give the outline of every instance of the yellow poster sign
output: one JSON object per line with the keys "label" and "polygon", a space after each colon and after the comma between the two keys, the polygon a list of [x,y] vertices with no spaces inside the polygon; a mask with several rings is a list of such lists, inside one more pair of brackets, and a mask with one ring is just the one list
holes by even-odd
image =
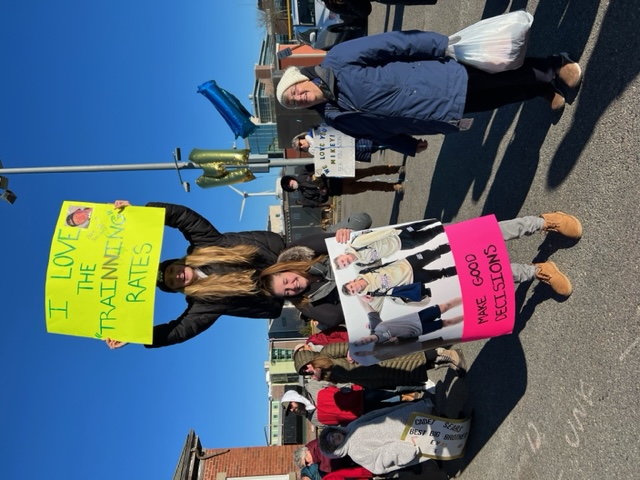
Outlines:
{"label": "yellow poster sign", "polygon": [[161,249],[165,214],[164,209],[158,208],[128,206],[121,210],[115,209],[112,204],[103,204],[65,201],[59,215],[52,241],[46,278],[45,299],[45,311],[47,332],[104,339],[108,337],[122,341],[151,344],[153,335],[153,316],[156,278]]}

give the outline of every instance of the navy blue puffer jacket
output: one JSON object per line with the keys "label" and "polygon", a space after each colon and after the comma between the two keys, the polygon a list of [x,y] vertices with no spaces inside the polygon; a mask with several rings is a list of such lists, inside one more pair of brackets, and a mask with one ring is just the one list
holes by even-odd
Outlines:
{"label": "navy blue puffer jacket", "polygon": [[449,39],[440,33],[416,31],[394,31],[357,39],[337,45],[328,53],[320,66],[328,72],[332,71],[336,82],[329,86],[337,97],[335,101],[325,103],[315,107],[328,124],[351,136],[373,139],[397,151],[410,155],[414,155],[417,143],[410,135],[446,133],[458,131],[458,122],[462,119],[465,105],[468,76],[464,66],[444,55]]}

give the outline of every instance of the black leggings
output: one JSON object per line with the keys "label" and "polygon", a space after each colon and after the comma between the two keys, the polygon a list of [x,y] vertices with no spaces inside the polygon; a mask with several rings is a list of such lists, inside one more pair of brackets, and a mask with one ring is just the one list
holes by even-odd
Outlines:
{"label": "black leggings", "polygon": [[562,65],[562,58],[556,55],[544,58],[537,58],[531,57],[525,58],[523,65],[519,69],[491,74],[470,66],[465,65],[468,75],[467,94],[464,112],[469,113],[488,111],[501,107],[508,104],[520,102],[544,95],[550,91],[552,83],[556,76],[556,72]]}

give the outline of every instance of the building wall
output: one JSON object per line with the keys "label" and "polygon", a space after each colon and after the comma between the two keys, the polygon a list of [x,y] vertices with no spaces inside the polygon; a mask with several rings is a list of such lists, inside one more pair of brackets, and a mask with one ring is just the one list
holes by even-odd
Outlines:
{"label": "building wall", "polygon": [[277,137],[277,127],[275,123],[263,123],[258,123],[256,129],[246,139],[252,154],[282,154],[283,150],[280,146]]}
{"label": "building wall", "polygon": [[[250,447],[233,448],[228,452],[203,461],[204,467],[203,480],[224,480],[231,477],[245,477],[271,475],[295,474],[295,466],[293,462],[293,452],[301,445],[285,445],[281,446]],[[221,449],[203,449],[204,455],[224,451]]]}
{"label": "building wall", "polygon": [[312,48],[312,47],[302,44],[294,45],[294,46],[285,44],[276,46],[277,51],[289,48],[292,50],[292,55],[280,59],[278,67],[281,70],[285,70],[287,67],[292,66],[302,67],[319,65],[324,59],[326,55],[326,51]]}
{"label": "building wall", "polygon": [[270,231],[283,235],[284,233],[284,224],[282,204],[277,205],[273,205],[269,206],[269,219]]}
{"label": "building wall", "polygon": [[[300,312],[294,307],[285,305],[280,316],[272,320],[269,327],[268,335],[270,339],[301,338],[305,338],[309,335],[303,335],[302,332],[307,330],[307,323],[300,318]],[[283,221],[282,230],[278,232],[284,235],[285,229],[284,220],[284,216],[282,216]],[[278,348],[285,348],[283,347],[275,347]]]}
{"label": "building wall", "polygon": [[272,70],[272,66],[270,65],[255,65],[254,70],[256,79],[265,80],[272,84],[271,80]]}
{"label": "building wall", "polygon": [[289,23],[287,15],[287,11],[286,2],[282,0],[258,0],[258,9],[266,12],[269,25],[269,30],[274,33],[287,34],[289,29],[288,27]]}

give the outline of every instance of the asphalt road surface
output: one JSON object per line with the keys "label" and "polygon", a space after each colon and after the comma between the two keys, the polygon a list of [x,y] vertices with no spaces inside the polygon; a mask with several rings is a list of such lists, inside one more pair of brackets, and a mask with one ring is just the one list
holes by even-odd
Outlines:
{"label": "asphalt road surface", "polygon": [[450,223],[491,213],[502,219],[557,210],[573,213],[583,221],[584,235],[579,242],[569,242],[554,235],[536,235],[508,243],[511,259],[523,263],[552,259],[572,279],[574,294],[566,301],[557,298],[547,285],[523,284],[516,290],[518,313],[513,335],[462,345],[470,369],[465,381],[473,414],[473,427],[466,458],[445,465],[450,474],[465,479],[554,479],[640,479],[640,324],[639,289],[640,210],[640,83],[637,76],[640,69],[640,9],[634,0],[597,1],[593,0],[530,2],[441,0],[435,5],[394,7],[376,4],[369,20],[369,34],[396,29],[434,30],[449,35],[482,18],[523,7],[535,16],[528,54],[541,56],[566,50],[584,67],[584,80],[578,94],[561,115],[553,114],[542,99],[476,116],[471,131],[429,138],[430,147],[414,159],[391,152],[375,157],[374,163],[406,164],[406,193],[401,197],[391,193],[374,192],[342,198],[342,212],[368,211],[377,226],[431,217]]}

